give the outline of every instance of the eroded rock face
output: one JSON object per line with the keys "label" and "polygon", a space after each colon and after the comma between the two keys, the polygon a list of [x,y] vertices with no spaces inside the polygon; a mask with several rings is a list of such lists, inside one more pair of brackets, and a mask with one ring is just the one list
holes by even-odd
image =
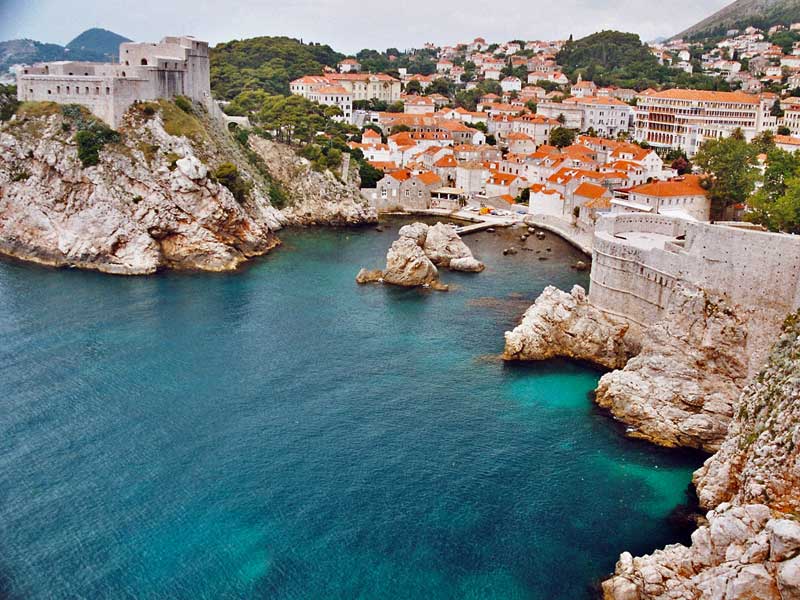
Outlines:
{"label": "eroded rock face", "polygon": [[707,461],[695,474],[694,480],[700,501],[705,506],[713,506],[725,501],[748,503],[761,502],[787,513],[800,512],[800,347],[798,317],[794,314],[787,322],[785,331],[773,349],[766,367],[747,387],[736,410],[727,438],[718,452]]}
{"label": "eroded rock face", "polygon": [[[725,503],[707,514],[708,524],[700,527],[692,535],[692,545],[688,547],[678,544],[671,545],[650,555],[634,558],[628,553],[623,553],[617,563],[614,576],[603,583],[604,600],[653,600],[711,598],[726,600],[785,600],[797,598],[798,568],[800,564],[800,549],[793,543],[800,539],[800,522],[772,517],[770,508],[762,504],[750,504],[735,506]],[[785,538],[791,539],[792,544],[786,547]]]}
{"label": "eroded rock face", "polygon": [[435,265],[461,271],[478,272],[484,270],[485,266],[473,256],[472,252],[456,232],[454,228],[441,223],[437,223],[427,229],[427,233],[424,242],[424,249],[425,253]]}
{"label": "eroded rock face", "polygon": [[383,276],[384,282],[405,287],[413,287],[431,285],[438,281],[438,271],[436,267],[425,254],[423,250],[415,240],[409,237],[401,237],[392,244],[387,254],[386,265]]}
{"label": "eroded rock face", "polygon": [[270,173],[283,187],[291,199],[290,205],[283,207],[281,211],[291,225],[318,225],[353,226],[377,222],[377,213],[360,194],[358,182],[357,167],[352,162],[346,182],[340,180],[329,171],[319,172],[312,169],[309,161],[297,155],[292,148],[251,134],[249,139],[251,147],[269,165]]}
{"label": "eroded rock face", "polygon": [[216,271],[233,269],[248,258],[266,253],[279,243],[273,232],[285,221],[280,213],[271,207],[263,191],[256,186],[245,202],[238,203],[228,189],[208,177],[208,168],[187,139],[167,134],[158,115],[144,121],[126,121],[121,143],[109,144],[101,152],[99,165],[84,168],[79,161],[72,134],[60,113],[15,120],[0,129],[0,252],[25,260],[56,266],[71,266],[127,275],[151,273],[161,268],[194,269]]}
{"label": "eroded rock face", "polygon": [[455,270],[478,272],[484,270],[484,265],[475,259],[469,249],[451,227],[438,223],[433,226],[418,222],[402,226],[399,231],[399,238],[392,245],[387,254],[386,268],[383,272],[361,269],[356,278],[357,283],[382,282],[408,287],[425,286],[444,291],[449,288],[440,282],[437,264]]}
{"label": "eroded rock face", "polygon": [[645,330],[642,336],[641,351],[619,370],[604,375],[599,382],[596,397],[598,404],[609,409],[616,417],[635,428],[631,434],[668,447],[684,446],[713,451],[717,450],[725,437],[739,397],[747,379],[748,363],[742,352],[746,336],[746,327],[721,299],[712,297],[703,291],[684,288],[676,291],[672,303],[663,319]]}
{"label": "eroded rock face", "polygon": [[782,336],[773,348],[767,365],[743,391],[722,447],[694,475],[701,505],[709,509],[707,523],[693,533],[691,547],[675,544],[640,558],[632,558],[628,552],[621,555],[613,577],[602,584],[606,600],[647,600],[708,598],[726,600],[786,600],[800,598],[800,525],[797,515],[800,510],[800,345],[800,316],[796,313],[788,319]]}
{"label": "eroded rock face", "polygon": [[637,348],[626,336],[629,326],[626,322],[606,314],[591,305],[583,288],[576,285],[569,294],[549,285],[525,313],[521,322],[513,331],[505,333],[504,359],[509,360],[543,360],[555,357],[565,357],[589,361],[608,368],[622,368]]}

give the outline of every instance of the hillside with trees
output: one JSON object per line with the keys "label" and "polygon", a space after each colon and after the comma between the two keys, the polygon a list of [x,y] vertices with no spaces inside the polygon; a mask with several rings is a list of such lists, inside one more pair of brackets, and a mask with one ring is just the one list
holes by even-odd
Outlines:
{"label": "hillside with trees", "polygon": [[289,81],[307,74],[321,74],[325,65],[334,68],[345,56],[336,52],[328,45],[308,43],[290,37],[259,37],[243,40],[236,40],[220,44],[211,49],[211,86],[215,97],[222,99],[232,99],[243,91],[262,90],[270,94],[289,95]]}
{"label": "hillside with trees", "polygon": [[729,29],[741,29],[751,25],[766,30],[775,25],[786,25],[800,21],[800,0],[737,0],[696,24],[679,33],[674,37],[696,40],[721,36]]}
{"label": "hillside with trees", "polygon": [[690,75],[680,70],[661,65],[652,53],[647,45],[643,43],[637,34],[607,30],[595,33],[575,41],[571,39],[567,42],[557,56],[557,62],[564,67],[564,71],[574,82],[580,74],[585,80],[590,80],[601,86],[612,85],[640,90],[650,87],[683,87],[708,90],[728,90],[730,85],[722,79],[701,74]]}

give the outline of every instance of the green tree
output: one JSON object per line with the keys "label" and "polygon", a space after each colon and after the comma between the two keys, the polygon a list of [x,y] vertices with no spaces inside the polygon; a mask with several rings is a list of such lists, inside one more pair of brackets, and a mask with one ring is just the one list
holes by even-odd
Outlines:
{"label": "green tree", "polygon": [[560,148],[571,145],[574,141],[576,135],[574,130],[564,127],[556,127],[551,130],[550,137],[550,144]]}
{"label": "green tree", "polygon": [[359,174],[361,181],[361,188],[375,188],[378,181],[383,178],[384,175],[382,171],[374,167],[366,161],[362,161],[359,165]]}
{"label": "green tree", "polygon": [[250,188],[249,184],[242,177],[239,172],[237,167],[231,163],[227,162],[222,164],[212,173],[218,182],[228,188],[236,200],[241,203],[245,200]]}
{"label": "green tree", "polygon": [[757,149],[745,141],[740,133],[734,132],[733,136],[722,139],[712,139],[704,142],[695,157],[695,161],[709,176],[709,194],[711,202],[711,214],[714,219],[722,218],[726,208],[746,201],[754,189],[757,174],[756,163]]}
{"label": "green tree", "polygon": [[789,191],[790,183],[800,175],[800,156],[774,147],[767,152],[767,161],[761,186],[751,197],[748,201],[749,210],[745,217],[748,221],[760,224],[772,230],[779,230],[787,226],[787,219],[786,208],[790,206],[795,193]]}
{"label": "green tree", "polygon": [[415,80],[413,80],[407,83],[404,91],[408,94],[421,94],[422,90],[420,82]]}

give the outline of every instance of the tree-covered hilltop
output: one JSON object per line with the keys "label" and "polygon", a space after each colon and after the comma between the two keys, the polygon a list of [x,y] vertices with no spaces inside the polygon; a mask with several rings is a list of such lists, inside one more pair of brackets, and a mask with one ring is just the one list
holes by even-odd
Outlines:
{"label": "tree-covered hilltop", "polygon": [[621,87],[641,90],[650,87],[683,87],[708,90],[729,90],[729,84],[720,78],[699,74],[690,75],[679,69],[674,69],[660,64],[647,45],[643,43],[637,34],[608,30],[595,33],[575,41],[570,39],[558,54],[556,60],[563,68],[565,73],[574,81],[580,73],[585,80],[590,80],[601,86],[615,85]]}
{"label": "tree-covered hilltop", "polygon": [[211,86],[215,97],[222,99],[231,99],[246,90],[263,90],[271,94],[289,94],[289,81],[305,75],[322,73],[323,67],[328,66],[334,68],[345,56],[336,52],[327,45],[308,43],[290,37],[258,37],[244,40],[236,40],[220,44],[211,49]]}

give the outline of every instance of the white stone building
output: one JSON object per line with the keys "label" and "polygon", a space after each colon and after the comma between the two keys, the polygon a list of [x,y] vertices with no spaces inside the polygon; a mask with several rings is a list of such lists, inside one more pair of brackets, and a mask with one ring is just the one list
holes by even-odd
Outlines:
{"label": "white stone building", "polygon": [[159,43],[142,43],[128,42],[120,45],[120,64],[64,61],[23,66],[17,73],[17,93],[20,101],[50,101],[62,104],[78,104],[86,107],[99,118],[115,128],[120,125],[124,114],[134,102],[185,96],[210,108],[211,104],[208,43],[187,36],[177,37],[164,37]]}
{"label": "white stone building", "polygon": [[776,129],[777,119],[771,115],[770,111],[775,99],[769,96],[761,97],[740,92],[724,92],[672,89],[640,96],[635,112],[635,138],[639,141],[646,141],[652,146],[662,148],[681,148],[690,156],[694,155],[706,139],[727,137],[737,129],[741,129],[748,141],[766,129]]}

